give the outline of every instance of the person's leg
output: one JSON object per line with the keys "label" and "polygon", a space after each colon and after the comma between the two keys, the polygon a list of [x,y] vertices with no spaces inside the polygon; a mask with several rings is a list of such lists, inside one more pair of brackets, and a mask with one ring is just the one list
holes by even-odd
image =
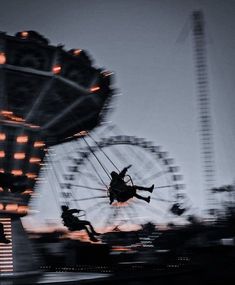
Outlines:
{"label": "person's leg", "polygon": [[79,221],[83,226],[89,228],[90,232],[95,235],[100,235],[100,234],[96,232],[94,228],[89,221],[83,220],[84,221]]}
{"label": "person's leg", "polygon": [[148,192],[152,193],[154,188],[154,184],[150,187],[146,187],[134,185],[135,189],[138,190],[148,191]]}
{"label": "person's leg", "polygon": [[99,240],[97,239],[96,239],[92,232],[91,233],[85,225],[84,228],[84,229],[87,233],[91,241],[96,242]]}
{"label": "person's leg", "polygon": [[150,196],[146,197],[144,197],[136,193],[134,196],[135,197],[141,200],[143,200],[147,202],[148,204],[150,201]]}

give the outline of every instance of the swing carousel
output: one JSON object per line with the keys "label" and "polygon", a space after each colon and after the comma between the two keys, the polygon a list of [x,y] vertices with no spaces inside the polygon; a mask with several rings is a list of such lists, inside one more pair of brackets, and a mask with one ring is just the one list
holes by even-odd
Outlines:
{"label": "swing carousel", "polygon": [[[107,127],[94,133],[83,132],[79,135],[78,140],[65,144],[59,146],[48,154],[48,158],[51,168],[46,174],[46,180],[51,182],[56,176],[56,181],[54,185],[58,191],[56,194],[61,198],[59,204],[63,204],[73,208],[82,209],[86,213],[85,218],[91,222],[100,232],[112,231],[113,229],[126,230],[136,229],[142,225],[149,222],[153,223],[159,226],[164,226],[170,223],[180,224],[185,223],[186,219],[185,213],[189,206],[189,202],[185,193],[185,189],[182,176],[179,172],[179,167],[174,164],[174,160],[160,147],[151,142],[144,139],[131,136],[112,134]],[[114,202],[110,205],[110,189],[109,185],[111,180],[110,172],[114,171],[118,173],[130,164],[132,165],[125,175],[124,180],[128,186],[140,185],[148,187],[154,184],[155,186],[152,193],[137,190],[138,194],[145,196],[150,196],[150,203],[140,200],[135,197],[129,199],[125,202]],[[58,155],[63,152],[65,156]],[[50,188],[49,183],[45,187]]]}
{"label": "swing carousel", "polygon": [[113,93],[111,85],[111,73],[93,66],[93,62],[85,51],[80,49],[65,50],[63,46],[52,46],[46,38],[34,31],[24,31],[12,36],[0,32],[0,164],[0,221],[7,243],[0,242],[0,277],[13,277],[37,274],[39,266],[31,244],[22,226],[20,218],[28,213],[28,203],[30,198],[35,195],[35,185],[39,178],[38,175],[49,147],[76,139],[76,134],[83,130],[91,130],[101,122]]}

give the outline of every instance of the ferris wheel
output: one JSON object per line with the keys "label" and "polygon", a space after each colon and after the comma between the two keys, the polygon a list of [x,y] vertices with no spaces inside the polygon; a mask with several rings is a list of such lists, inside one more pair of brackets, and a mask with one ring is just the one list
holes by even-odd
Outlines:
{"label": "ferris wheel", "polygon": [[[93,223],[97,228],[118,227],[123,229],[149,222],[156,224],[181,223],[185,220],[185,214],[187,207],[187,198],[182,176],[179,172],[179,167],[175,166],[174,161],[161,147],[145,139],[124,135],[113,135],[102,137],[94,137],[94,134],[84,134],[77,141],[59,146],[58,152],[64,154],[54,159],[51,158],[50,164],[53,165],[52,170],[57,173],[58,183],[60,187],[60,205],[65,204],[72,208],[76,208],[84,210],[86,214],[86,219]],[[142,191],[137,192],[143,196],[150,196],[150,203],[147,203],[134,197],[123,203],[116,202],[110,205],[109,200],[109,193],[108,189],[110,181],[110,173],[113,171],[121,171],[125,166],[132,164],[125,177],[126,184],[134,184],[148,187],[154,184],[155,186],[152,194]]]}

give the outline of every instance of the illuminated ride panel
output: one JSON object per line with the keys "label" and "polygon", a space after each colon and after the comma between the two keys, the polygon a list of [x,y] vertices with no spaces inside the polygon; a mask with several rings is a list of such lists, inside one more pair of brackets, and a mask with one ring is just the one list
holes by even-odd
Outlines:
{"label": "illuminated ride panel", "polygon": [[[74,49],[67,51],[61,45],[57,46],[50,45],[47,39],[34,31],[24,31],[12,36],[0,32],[0,174],[6,174],[18,185],[20,180],[24,181],[22,187],[0,187],[0,220],[4,221],[3,226],[6,231],[5,222],[12,229],[12,233],[22,231],[21,226],[18,221],[20,216],[26,215],[28,202],[33,193],[34,185],[38,177],[39,171],[48,147],[77,138],[76,134],[84,130],[91,130],[102,121],[113,93],[111,85],[111,73],[95,67],[86,52],[80,49]],[[1,243],[0,247],[7,247],[13,254],[11,266],[4,271],[4,258],[0,255],[0,277],[2,272],[15,271],[19,271],[14,260],[14,236],[12,236],[12,243],[5,245]]]}

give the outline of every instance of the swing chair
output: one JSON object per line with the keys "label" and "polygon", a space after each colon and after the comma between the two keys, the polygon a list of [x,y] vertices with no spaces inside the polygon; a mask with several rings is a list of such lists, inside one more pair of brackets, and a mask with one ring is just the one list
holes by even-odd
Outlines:
{"label": "swing chair", "polygon": [[[110,175],[110,173],[104,166],[100,160],[95,153],[91,146],[90,146],[85,138],[85,135],[89,136],[91,139],[102,153],[112,165],[116,170],[119,174],[120,172],[120,170],[118,168],[105,152],[103,150],[100,146],[93,138],[88,132],[83,132],[81,135],[82,138],[88,147],[92,154],[100,165],[111,182],[112,179]],[[121,201],[123,200],[122,197],[117,195],[117,193],[115,193],[116,198],[119,203],[121,202],[121,203],[125,202],[134,197],[131,195],[127,195],[129,194],[121,191],[119,193],[129,197],[124,199],[125,201]],[[126,173],[123,179],[126,185],[128,186],[128,185],[133,187],[134,186],[133,181],[130,175]],[[103,180],[99,174],[99,176],[100,178],[102,183],[105,187],[107,190],[107,197],[110,198],[111,194],[111,187],[106,184]]]}

